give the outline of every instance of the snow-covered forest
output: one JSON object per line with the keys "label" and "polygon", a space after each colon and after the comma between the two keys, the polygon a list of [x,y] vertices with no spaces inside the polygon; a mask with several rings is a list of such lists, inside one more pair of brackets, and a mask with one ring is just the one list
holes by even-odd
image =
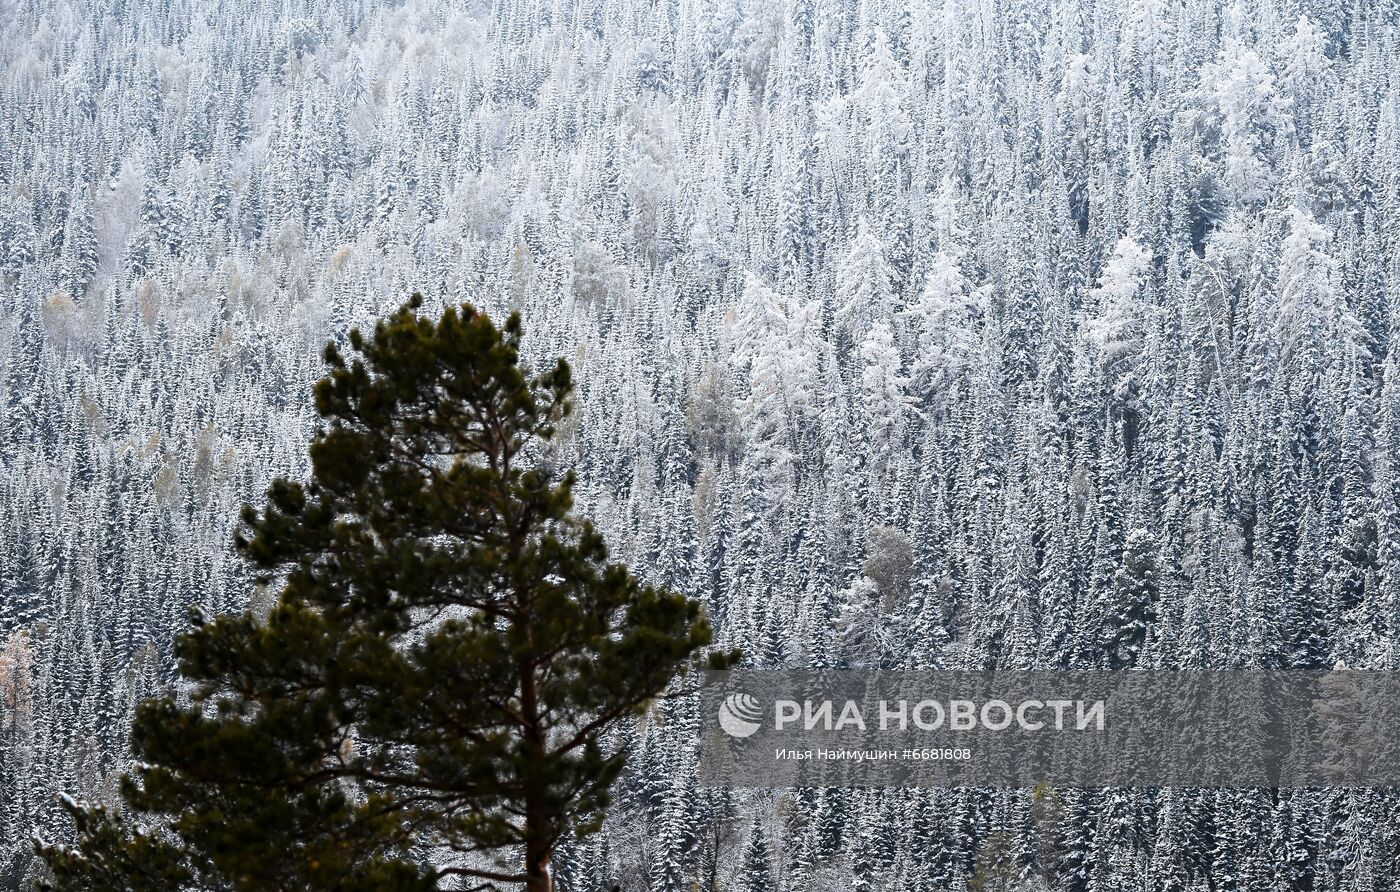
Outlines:
{"label": "snow-covered forest", "polygon": [[[172,677],[171,641],[191,604],[236,611],[261,598],[230,546],[237,512],[279,474],[302,475],[321,343],[422,291],[430,307],[465,299],[496,314],[521,309],[534,362],[562,354],[574,365],[580,399],[559,451],[580,472],[580,504],[641,574],[697,596],[752,667],[1400,667],[1400,304],[1400,5],[1390,0],[1054,0],[461,0],[0,0],[0,889],[23,889],[37,870],[28,836],[67,833],[53,796],[110,797],[133,704]],[[692,704],[663,704],[626,740],[637,752],[604,834],[565,853],[558,879],[563,890],[957,890],[1386,892],[1400,887],[1400,795],[1371,791],[723,791],[696,787]]]}

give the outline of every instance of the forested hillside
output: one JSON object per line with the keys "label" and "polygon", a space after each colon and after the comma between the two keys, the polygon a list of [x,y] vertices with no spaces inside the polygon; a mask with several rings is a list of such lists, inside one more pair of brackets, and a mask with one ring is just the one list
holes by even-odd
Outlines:
{"label": "forested hillside", "polygon": [[[34,870],[28,834],[63,835],[55,791],[101,798],[124,763],[131,705],[171,678],[170,641],[190,604],[233,611],[261,598],[230,547],[237,510],[278,474],[302,475],[321,343],[423,291],[429,307],[465,299],[496,314],[521,309],[534,362],[562,355],[574,365],[580,400],[558,460],[579,469],[581,505],[641,574],[704,599],[725,643],[742,645],[752,666],[1015,668],[1400,667],[1400,307],[1400,6],[1392,2],[1160,0],[495,0],[0,0],[0,889],[22,889]],[[565,890],[890,890],[1394,890],[1400,883],[1400,798],[1370,791],[721,791],[696,788],[691,705],[679,698],[634,731],[638,755],[605,834],[560,865]]]}

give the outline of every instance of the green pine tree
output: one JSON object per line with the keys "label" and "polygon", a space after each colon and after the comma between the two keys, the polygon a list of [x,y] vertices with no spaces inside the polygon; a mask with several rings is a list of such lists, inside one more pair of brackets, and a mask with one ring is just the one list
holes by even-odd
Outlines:
{"label": "green pine tree", "polygon": [[517,883],[537,892],[551,889],[550,860],[559,839],[597,830],[627,753],[607,747],[608,731],[642,710],[712,638],[697,603],[641,584],[623,566],[609,563],[602,536],[570,513],[573,476],[549,467],[556,422],[569,411],[570,371],[564,361],[532,378],[519,365],[520,320],[513,314],[502,329],[469,306],[448,309],[435,321],[419,314],[417,296],[365,336],[351,331],[352,361],[331,344],[324,353],[330,371],[314,390],[322,427],[310,446],[312,481],[274,483],[263,511],[246,510],[238,545],[266,581],[283,584],[272,612],[200,619],[175,647],[187,690],[145,703],[134,720],[133,745],[139,767],[122,785],[123,810],[70,806],[79,829],[76,847],[43,846],[58,890],[429,890],[456,874],[478,888]]}

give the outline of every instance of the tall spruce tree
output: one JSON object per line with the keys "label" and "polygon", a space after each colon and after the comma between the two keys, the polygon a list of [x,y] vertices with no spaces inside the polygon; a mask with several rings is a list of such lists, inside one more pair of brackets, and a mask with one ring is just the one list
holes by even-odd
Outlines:
{"label": "tall spruce tree", "polygon": [[237,545],[267,581],[284,586],[271,613],[200,618],[175,647],[186,687],[142,705],[132,731],[137,768],[122,784],[123,811],[70,805],[78,826],[77,846],[43,848],[59,890],[427,890],[456,875],[480,889],[506,883],[548,892],[552,854],[561,836],[597,830],[627,753],[608,748],[608,730],[641,710],[712,637],[696,602],[640,584],[623,565],[609,564],[603,539],[589,524],[570,515],[573,473],[554,473],[548,449],[558,420],[569,411],[570,369],[563,361],[534,378],[519,366],[520,319],[513,314],[501,330],[473,307],[449,308],[436,320],[420,315],[417,295],[366,337],[352,330],[350,362],[333,343],[324,350],[330,373],[315,387],[316,408],[324,423],[310,447],[312,481],[274,483],[262,512],[247,508]]}

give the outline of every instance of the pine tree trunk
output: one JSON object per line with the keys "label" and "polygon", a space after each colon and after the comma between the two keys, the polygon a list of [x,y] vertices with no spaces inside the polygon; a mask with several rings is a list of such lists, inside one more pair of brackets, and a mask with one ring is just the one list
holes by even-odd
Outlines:
{"label": "pine tree trunk", "polygon": [[[548,822],[540,807],[543,791],[535,790],[526,794],[524,821],[526,892],[552,892],[552,879],[550,868],[552,845],[547,832]],[[538,683],[533,665],[525,664],[520,667],[521,695],[521,711],[527,723],[525,738],[537,755],[543,758],[547,737],[539,714]],[[530,630],[526,628],[526,638],[530,638]]]}
{"label": "pine tree trunk", "polygon": [[526,892],[552,892],[552,878],[549,852],[543,852],[527,853],[527,865],[526,874],[527,878],[525,886]]}

